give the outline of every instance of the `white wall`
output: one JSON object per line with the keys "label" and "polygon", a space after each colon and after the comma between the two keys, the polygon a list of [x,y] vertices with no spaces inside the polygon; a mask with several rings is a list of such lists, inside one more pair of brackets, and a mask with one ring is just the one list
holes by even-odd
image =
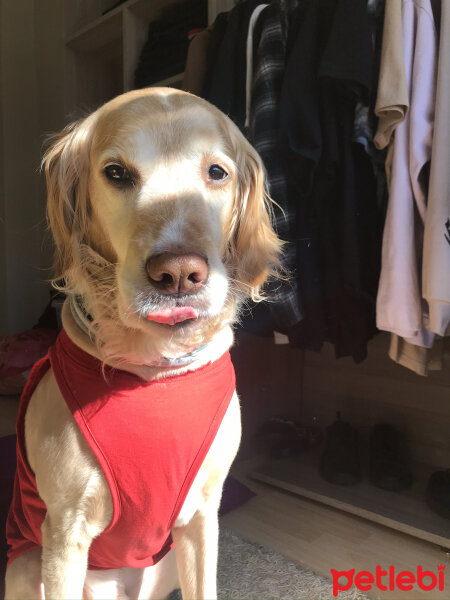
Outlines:
{"label": "white wall", "polygon": [[48,284],[50,260],[48,244],[44,245],[45,217],[45,194],[39,170],[42,143],[45,133],[62,127],[62,52],[61,3],[54,0],[0,0],[0,96],[1,100],[0,139],[0,276],[1,283],[0,302],[0,334],[6,334],[32,327],[40,315],[48,299]]}

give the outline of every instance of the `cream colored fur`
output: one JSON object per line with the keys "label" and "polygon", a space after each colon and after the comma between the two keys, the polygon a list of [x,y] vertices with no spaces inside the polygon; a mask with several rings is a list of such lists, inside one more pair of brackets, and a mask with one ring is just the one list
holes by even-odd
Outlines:
{"label": "cream colored fur", "polygon": [[[66,302],[63,309],[63,325],[73,341],[91,355],[150,380],[193,369],[219,358],[232,344],[231,325],[236,318],[239,306],[246,297],[261,299],[260,288],[277,262],[281,245],[271,228],[269,203],[264,188],[264,173],[258,156],[224,114],[207,103],[189,94],[163,88],[128,93],[115,99],[55,137],[44,159],[48,191],[48,215],[56,246],[55,263],[56,279],[63,278],[66,292],[80,295],[94,319],[88,336],[78,327]],[[51,370],[42,379],[31,398],[25,421],[25,441],[28,461],[35,474],[39,493],[47,505],[47,515],[42,530],[44,550],[29,552],[13,561],[6,573],[6,599],[163,598],[180,583],[184,599],[215,599],[218,532],[218,511],[223,483],[236,453],[240,437],[240,410],[236,393],[184,503],[173,531],[174,549],[155,567],[94,572],[86,570],[88,550],[93,539],[106,528],[112,516],[112,501],[103,473],[78,429],[57,385]],[[173,327],[148,321],[144,316],[157,308],[176,307],[176,299],[159,294],[148,281],[144,269],[147,256],[164,252],[195,252],[207,258],[209,273],[207,282],[198,293],[185,300],[198,311],[199,317]],[[105,178],[105,164],[123,164],[133,176],[133,184],[123,189]],[[155,367],[160,357],[179,357],[207,343],[194,362],[186,367]],[[228,175],[225,181],[212,181],[208,175],[211,164],[219,164]]]}

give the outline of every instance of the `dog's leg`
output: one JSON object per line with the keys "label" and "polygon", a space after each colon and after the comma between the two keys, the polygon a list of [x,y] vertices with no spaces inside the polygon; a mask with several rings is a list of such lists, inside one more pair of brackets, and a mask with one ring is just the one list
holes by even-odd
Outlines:
{"label": "dog's leg", "polygon": [[5,581],[5,600],[43,600],[42,580],[41,571],[41,549],[37,548],[23,554],[13,561],[7,569]]}
{"label": "dog's leg", "polygon": [[38,491],[47,508],[47,514],[42,527],[42,575],[46,600],[78,600],[82,598],[87,566],[88,551],[92,540],[106,528],[111,519],[112,505],[109,489],[99,466],[86,442],[80,433],[62,397],[52,374],[49,370],[42,379],[31,398],[25,418],[25,437],[28,461],[35,475]]}
{"label": "dog's leg", "polygon": [[217,512],[218,504],[215,510],[209,506],[207,513],[197,512],[187,525],[174,529],[172,533],[176,554],[178,571],[183,600],[214,600],[217,596],[217,582],[218,532],[218,519]]}
{"label": "dog's leg", "polygon": [[70,518],[63,510],[61,515],[48,513],[42,527],[42,541],[43,545],[42,560],[42,574],[46,600],[67,599],[82,599],[83,591],[86,574],[88,551],[93,538],[88,534],[84,523],[72,523]]}
{"label": "dog's leg", "polygon": [[[89,548],[93,540],[106,526],[108,522],[105,498],[109,491],[101,476],[93,469],[90,474],[86,468],[83,473],[84,490],[79,489],[82,482],[81,477],[77,482],[74,472],[72,476],[74,485],[69,487],[67,480],[62,490],[57,484],[51,489],[48,481],[45,481],[45,491],[42,495],[47,501],[47,514],[42,527],[42,575],[46,600],[77,600],[83,598],[83,590],[86,576]],[[37,478],[38,486],[41,479]]]}
{"label": "dog's leg", "polygon": [[187,496],[172,533],[176,555],[179,578],[182,590],[183,600],[214,600],[217,596],[218,519],[218,514],[223,484],[239,445],[241,430],[239,401],[235,394],[202,466]]}

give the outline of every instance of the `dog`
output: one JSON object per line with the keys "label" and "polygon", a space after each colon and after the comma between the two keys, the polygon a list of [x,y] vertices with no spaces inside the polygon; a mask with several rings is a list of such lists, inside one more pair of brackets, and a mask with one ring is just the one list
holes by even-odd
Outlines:
{"label": "dog", "polygon": [[[231,120],[208,102],[193,95],[169,88],[150,88],[121,94],[53,138],[43,160],[48,191],[47,214],[55,245],[55,284],[68,294],[62,312],[63,331],[48,356],[35,366],[23,395],[18,424],[18,470],[15,494],[8,519],[8,535],[12,547],[6,575],[6,599],[163,598],[179,585],[184,599],[216,599],[216,569],[218,546],[218,510],[224,481],[240,444],[240,410],[228,351],[233,342],[232,326],[245,299],[262,300],[262,285],[279,271],[282,244],[271,225],[271,201],[266,192],[264,168],[259,157]],[[181,454],[195,440],[186,460]],[[132,556],[124,565],[121,556]],[[112,429],[102,420],[105,413]]]}

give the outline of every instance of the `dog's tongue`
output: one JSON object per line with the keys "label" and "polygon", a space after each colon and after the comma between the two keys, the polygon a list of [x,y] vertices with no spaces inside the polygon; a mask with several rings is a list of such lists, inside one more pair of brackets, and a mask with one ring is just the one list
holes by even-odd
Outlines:
{"label": "dog's tongue", "polygon": [[147,315],[147,320],[159,323],[171,325],[190,319],[194,319],[198,317],[198,311],[197,311],[191,307],[175,307],[177,308],[157,310]]}

